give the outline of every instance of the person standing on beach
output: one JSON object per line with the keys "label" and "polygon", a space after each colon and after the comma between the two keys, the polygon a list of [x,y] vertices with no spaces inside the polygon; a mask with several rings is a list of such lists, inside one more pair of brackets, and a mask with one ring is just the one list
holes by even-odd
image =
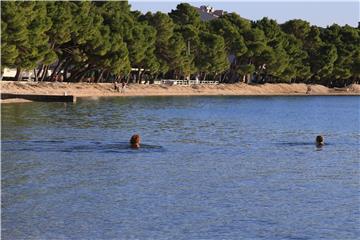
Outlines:
{"label": "person standing on beach", "polygon": [[312,89],[311,90],[311,86],[307,86],[307,89],[306,94],[310,94]]}
{"label": "person standing on beach", "polygon": [[195,78],[195,84],[199,84],[200,83],[198,73]]}
{"label": "person standing on beach", "polygon": [[126,83],[127,82],[122,82],[122,84],[121,93],[125,93]]}
{"label": "person standing on beach", "polygon": [[119,92],[119,88],[118,83],[116,80],[114,83],[114,90]]}

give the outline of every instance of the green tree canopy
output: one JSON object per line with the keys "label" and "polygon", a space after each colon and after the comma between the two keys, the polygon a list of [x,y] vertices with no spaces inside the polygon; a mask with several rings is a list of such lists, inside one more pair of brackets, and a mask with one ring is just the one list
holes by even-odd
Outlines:
{"label": "green tree canopy", "polygon": [[[359,82],[360,44],[360,30],[348,25],[342,26],[334,24],[325,28],[314,26],[308,22],[300,19],[293,19],[279,25],[275,20],[265,17],[257,21],[250,21],[234,13],[228,13],[207,22],[203,22],[196,8],[187,3],[181,3],[168,14],[158,12],[142,14],[138,11],[132,11],[128,1],[58,1],[53,2],[31,1],[4,1],[1,5],[1,48],[2,68],[17,68],[17,79],[21,79],[21,71],[32,70],[43,79],[54,79],[55,75],[63,74],[66,81],[80,81],[84,78],[94,78],[100,81],[109,81],[117,79],[141,82],[145,74],[152,78],[161,77],[178,79],[200,74],[203,77],[216,78],[226,82],[250,81],[267,82],[307,82],[338,86]],[[48,69],[52,69],[52,75],[47,77]]]}

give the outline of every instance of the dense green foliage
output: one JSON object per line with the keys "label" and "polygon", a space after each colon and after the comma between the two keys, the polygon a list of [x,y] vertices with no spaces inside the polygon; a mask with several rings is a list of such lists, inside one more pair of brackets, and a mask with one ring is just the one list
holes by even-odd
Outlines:
{"label": "dense green foliage", "polygon": [[[185,3],[179,4],[175,10],[168,14],[158,12],[142,14],[136,11],[131,11],[131,6],[125,1],[93,2],[56,2],[19,2],[7,1],[1,3],[1,50],[2,68],[17,68],[17,79],[21,79],[21,73],[25,70],[33,70],[38,80],[55,80],[60,73],[68,81],[94,80],[98,82],[115,80],[137,82],[162,78],[183,79],[187,78],[214,79],[223,82],[296,82],[317,83],[333,86],[341,86],[360,81],[360,29],[346,25],[342,26],[334,24],[325,28],[311,26],[308,22],[297,19],[280,24],[273,20],[266,18],[252,22],[234,13],[224,15],[214,20],[206,22],[201,21],[200,16],[195,8]],[[47,76],[48,69],[52,69],[52,76]]]}

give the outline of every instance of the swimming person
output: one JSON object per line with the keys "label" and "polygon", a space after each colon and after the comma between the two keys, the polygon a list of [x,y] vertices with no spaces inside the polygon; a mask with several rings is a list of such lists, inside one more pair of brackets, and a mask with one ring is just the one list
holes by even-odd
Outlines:
{"label": "swimming person", "polygon": [[316,137],[316,145],[319,146],[319,147],[324,145],[324,140],[323,136],[319,135]]}
{"label": "swimming person", "polygon": [[137,134],[136,134],[132,136],[130,140],[131,149],[132,148],[136,149],[140,148],[140,140],[141,140],[139,135]]}

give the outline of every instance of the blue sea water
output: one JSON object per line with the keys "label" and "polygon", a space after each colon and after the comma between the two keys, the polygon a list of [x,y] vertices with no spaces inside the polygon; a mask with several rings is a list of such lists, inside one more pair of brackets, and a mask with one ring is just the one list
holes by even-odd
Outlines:
{"label": "blue sea water", "polygon": [[[2,200],[2,239],[227,239],[360,239],[360,143],[360,97],[305,97],[151,97],[80,99],[76,104],[50,103],[2,104],[1,160]],[[128,141],[133,133],[141,134],[143,146],[138,150],[128,149]],[[315,137],[320,134],[324,135],[326,144],[318,149],[314,143]]]}

